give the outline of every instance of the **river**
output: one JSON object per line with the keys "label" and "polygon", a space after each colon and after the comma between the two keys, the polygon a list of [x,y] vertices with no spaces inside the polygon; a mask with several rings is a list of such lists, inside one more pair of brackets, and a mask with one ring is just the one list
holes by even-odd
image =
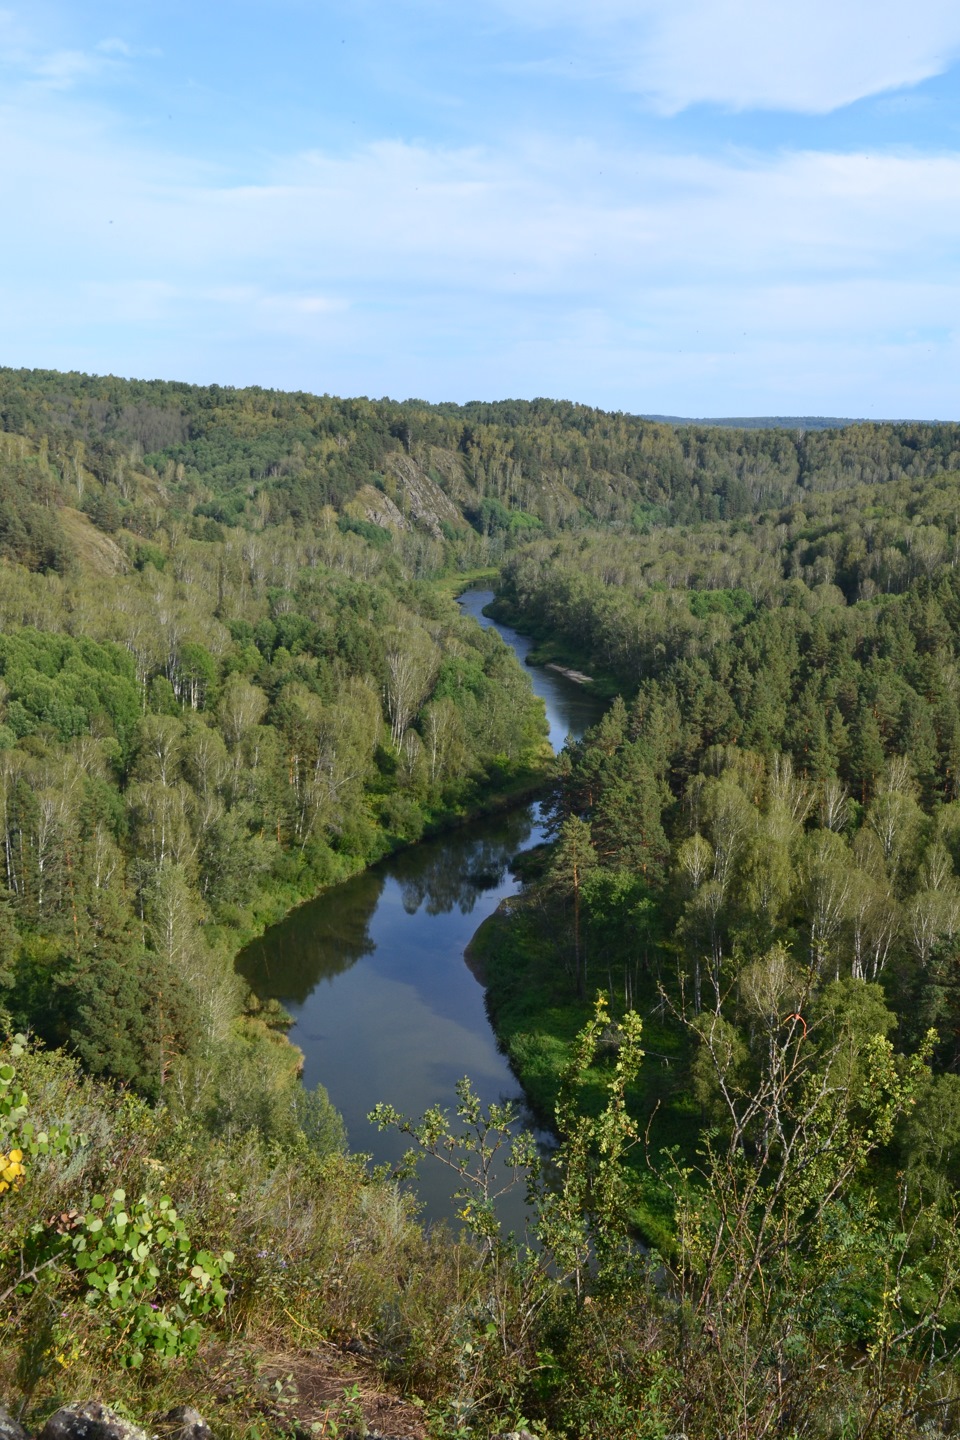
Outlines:
{"label": "river", "polygon": [[[295,1019],[289,1037],[304,1053],[304,1084],[322,1083],[346,1122],[351,1149],[371,1153],[376,1163],[395,1163],[407,1147],[400,1135],[378,1133],[365,1117],[378,1101],[387,1101],[415,1118],[432,1104],[453,1104],[455,1082],[467,1074],[485,1104],[512,1098],[523,1110],[523,1096],[487,1018],[483,990],[464,961],[464,950],[480,925],[519,886],[510,872],[511,857],[543,838],[540,807],[536,802],[484,819],[399,853],[293,911],[240,954],[238,967],[260,997],[278,997]],[[530,666],[528,671],[534,691],[544,699],[553,749],[560,749],[568,735],[578,736],[602,714],[602,703],[557,671]],[[451,1183],[441,1165],[425,1159],[417,1186],[426,1219],[450,1218]],[[462,609],[484,626],[495,624],[481,613],[493,596],[490,590],[470,590],[459,599]],[[523,662],[533,643],[507,626],[494,626]],[[501,1210],[513,1229],[523,1223],[520,1199]]]}

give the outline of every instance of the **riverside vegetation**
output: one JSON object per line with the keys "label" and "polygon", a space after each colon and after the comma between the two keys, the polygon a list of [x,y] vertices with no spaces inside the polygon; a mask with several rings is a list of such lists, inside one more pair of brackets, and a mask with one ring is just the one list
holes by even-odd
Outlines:
{"label": "riverside vegetation", "polygon": [[[956,1433],[959,1249],[953,1209],[960,1147],[960,939],[959,426],[863,426],[809,433],[674,427],[552,402],[437,407],[0,370],[0,927],[0,1005],[9,1033],[0,1068],[0,1385],[36,1419],[93,1383],[139,1415],[215,1391],[214,1421],[223,1432],[336,1433],[342,1414],[304,1410],[256,1381],[257,1362],[351,1341],[421,1407],[433,1434],[467,1436],[524,1424],[546,1435],[914,1437]],[[248,994],[231,966],[239,944],[287,908],[400,845],[544,780],[543,720],[507,647],[457,615],[454,584],[496,567],[502,613],[624,696],[560,761],[549,852],[525,858],[525,896],[480,935],[494,1018],[527,1091],[559,1134],[547,1174],[500,1110],[485,1116],[468,1087],[420,1120],[377,1112],[462,1173],[461,1235],[419,1229],[411,1193],[349,1154],[326,1095],[301,1088],[282,1012]],[[503,1152],[530,1193],[536,1248],[501,1236],[492,1204]]]}

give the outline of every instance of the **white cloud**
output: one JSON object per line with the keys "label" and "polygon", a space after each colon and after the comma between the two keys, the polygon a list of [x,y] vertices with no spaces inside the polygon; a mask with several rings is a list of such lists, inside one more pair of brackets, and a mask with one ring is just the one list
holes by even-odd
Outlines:
{"label": "white cloud", "polygon": [[274,255],[291,274],[327,275],[342,284],[411,283],[468,288],[479,293],[592,294],[620,286],[624,297],[678,275],[720,283],[777,276],[836,277],[935,271],[939,262],[951,270],[955,237],[960,230],[960,156],[799,154],[766,160],[749,157],[719,162],[694,156],[611,154],[589,144],[520,146],[510,155],[472,150],[454,151],[383,142],[344,158],[315,154],[285,163],[265,185],[206,190],[191,196],[192,220],[178,215],[181,199],[164,195],[147,225],[145,243],[188,256],[228,256],[227,264],[247,263],[258,255]]}
{"label": "white cloud", "polygon": [[30,68],[34,77],[57,88],[67,88],[80,79],[101,74],[108,62],[99,53],[76,50],[57,50],[35,57]]}
{"label": "white cloud", "polygon": [[761,108],[823,114],[870,95],[915,84],[943,71],[960,53],[960,12],[954,0],[786,0],[595,0],[588,6],[577,0],[494,0],[515,21],[541,29],[552,52],[562,34],[577,36],[576,62],[600,68],[668,114],[698,103],[714,103],[734,109]]}
{"label": "white cloud", "polygon": [[96,50],[108,54],[115,54],[127,58],[132,58],[138,52],[120,37],[110,36],[97,43]]}
{"label": "white cloud", "polygon": [[0,280],[0,355],[8,362],[359,392],[448,396],[554,393],[625,408],[683,413],[949,413],[959,349],[951,318],[960,314],[960,155],[792,153],[776,157],[643,154],[531,138],[507,151],[380,142],[341,156],[319,152],[276,159],[260,183],[228,184],[207,167],[121,139],[71,99],[47,96],[0,113],[0,176],[5,212],[5,264]]}
{"label": "white cloud", "polygon": [[68,90],[81,81],[119,73],[126,63],[138,56],[156,56],[157,50],[138,50],[118,36],[105,37],[90,48],[51,46],[48,38],[36,25],[28,26],[11,9],[0,9],[0,73],[7,77],[7,94],[11,93],[9,81],[38,84],[45,89]]}

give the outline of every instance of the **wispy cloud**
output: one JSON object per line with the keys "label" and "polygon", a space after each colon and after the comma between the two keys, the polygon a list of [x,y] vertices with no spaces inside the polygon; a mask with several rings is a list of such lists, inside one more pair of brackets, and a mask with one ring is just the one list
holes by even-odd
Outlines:
{"label": "wispy cloud", "polygon": [[759,108],[824,114],[864,97],[915,84],[941,72],[960,54],[960,11],[952,0],[807,0],[802,4],[773,3],[769,0],[594,0],[588,7],[577,0],[494,0],[496,7],[516,23],[541,30],[544,46],[553,57],[575,35],[575,65],[602,66],[611,78],[644,96],[653,107],[668,115],[702,102],[738,109]]}
{"label": "wispy cloud", "polygon": [[101,74],[110,62],[102,53],[73,50],[58,50],[33,57],[30,70],[34,78],[58,88],[68,88],[78,80]]}
{"label": "wispy cloud", "polygon": [[159,53],[154,49],[139,49],[117,36],[108,36],[86,47],[52,45],[36,24],[28,24],[16,11],[0,8],[0,73],[6,77],[9,86],[29,82],[52,90],[68,90],[78,83],[120,73],[136,58]]}
{"label": "wispy cloud", "polygon": [[97,51],[106,54],[119,55],[125,58],[132,58],[139,52],[120,37],[112,36],[99,41],[96,46]]}
{"label": "wispy cloud", "polygon": [[960,155],[786,153],[775,157],[645,153],[531,136],[507,149],[379,142],[342,156],[318,150],[275,160],[261,182],[235,186],[179,155],[152,153],[119,138],[67,100],[26,126],[23,112],[6,116],[5,168],[16,190],[31,183],[34,203],[9,210],[0,301],[5,359],[81,365],[134,371],[401,394],[560,393],[636,409],[719,411],[774,408],[945,413],[957,344],[943,317],[960,313],[954,239],[960,231]]}
{"label": "wispy cloud", "polygon": [[[264,132],[260,149],[214,163],[189,126],[167,130],[164,86],[136,113],[137,86],[86,86],[98,66],[136,68],[141,53],[123,38],[43,46],[0,10],[0,52],[9,76],[0,106],[0,189],[4,203],[4,265],[0,273],[0,357],[3,361],[368,393],[422,394],[430,398],[546,393],[632,409],[693,413],[949,414],[960,347],[950,317],[960,315],[960,153],[886,149],[864,154],[843,149],[697,147],[697,127],[645,121],[645,144],[630,143],[627,126],[610,138],[560,139],[545,115],[537,128],[510,122],[473,143],[393,138],[338,147],[315,126],[313,148],[295,147],[282,131]],[[566,0],[497,0],[511,25],[543,26],[543,44],[633,87],[663,109],[712,98],[726,105],[757,103],[782,85],[781,102],[816,108],[872,85],[897,85],[944,58],[960,25],[934,0],[916,0],[917,44],[890,26],[891,0],[876,0],[868,22],[857,0],[832,19],[823,0],[811,0],[801,24],[783,10],[775,24],[757,0],[673,0],[601,0],[589,11]]]}
{"label": "wispy cloud", "polygon": [[954,240],[960,226],[960,156],[805,154],[708,160],[696,155],[615,153],[586,142],[574,146],[532,139],[507,153],[476,148],[456,150],[391,142],[369,145],[346,157],[314,153],[284,161],[264,185],[215,187],[153,197],[143,192],[139,202],[150,214],[143,242],[149,251],[242,266],[268,254],[292,273],[329,274],[342,283],[424,283],[463,286],[479,293],[597,294],[619,285],[624,299],[651,283],[678,276],[748,281],[773,276],[844,278],[885,273],[901,278],[914,268],[931,277],[939,261],[952,270]]}

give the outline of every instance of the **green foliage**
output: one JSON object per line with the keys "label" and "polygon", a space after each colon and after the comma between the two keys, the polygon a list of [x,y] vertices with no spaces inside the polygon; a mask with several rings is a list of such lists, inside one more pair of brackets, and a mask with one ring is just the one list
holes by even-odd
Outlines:
{"label": "green foliage", "polygon": [[357,534],[370,543],[378,547],[389,546],[391,539],[390,531],[379,525],[368,521],[341,516],[338,520],[338,527],[342,533],[350,533]]}
{"label": "green foliage", "polygon": [[514,1105],[494,1105],[485,1111],[467,1076],[456,1083],[456,1117],[466,1128],[453,1130],[447,1111],[438,1105],[429,1108],[418,1122],[410,1120],[388,1103],[379,1103],[367,1118],[381,1130],[393,1127],[416,1142],[404,1157],[402,1173],[413,1176],[421,1153],[432,1156],[454,1171],[461,1183],[454,1193],[458,1217],[480,1241],[489,1255],[497,1251],[502,1236],[495,1202],[518,1183],[527,1183],[538,1175],[534,1137],[516,1128],[518,1116]]}
{"label": "green foliage", "polygon": [[19,564],[30,570],[64,574],[70,570],[74,555],[54,505],[63,497],[59,478],[51,465],[48,448],[42,444],[37,454],[28,452],[23,442],[0,432],[0,553],[6,561]]}
{"label": "green foliage", "polygon": [[62,742],[86,733],[105,718],[123,747],[129,742],[141,710],[132,657],[118,646],[45,634],[25,628],[14,635],[0,635],[0,672],[7,688],[6,723],[20,739],[48,726]]}
{"label": "green foliage", "polygon": [[631,1274],[629,1234],[630,1198],[624,1159],[640,1135],[627,1104],[627,1090],[638,1074],[643,1057],[640,1017],[633,1011],[625,1012],[612,1039],[615,1053],[599,1115],[584,1111],[581,1092],[602,1043],[607,1043],[611,1024],[607,998],[600,994],[596,1000],[592,1016],[575,1041],[569,1065],[562,1077],[555,1118],[560,1143],[553,1160],[561,1181],[556,1188],[548,1187],[539,1198],[538,1234],[563,1272],[573,1277],[578,1298],[584,1295],[588,1266],[595,1265],[594,1286],[603,1294],[629,1285]]}
{"label": "green foliage", "polygon": [[[438,407],[0,370],[0,1001],[15,1023],[70,1046],[87,1068],[161,1102],[151,1109],[96,1086],[59,1057],[5,1053],[0,1078],[3,1293],[27,1390],[88,1351],[102,1369],[175,1353],[188,1365],[199,1321],[225,1335],[225,1246],[232,1252],[230,1333],[374,1335],[388,1364],[461,1429],[507,1415],[572,1435],[914,1434],[949,1413],[958,1270],[953,1209],[957,1133],[960,725],[953,674],[960,663],[956,426],[858,426],[816,433],[678,427],[546,400]],[[493,632],[477,633],[442,596],[451,579],[503,561],[502,604],[540,639],[620,683],[626,697],[567,755],[558,781],[554,846],[520,907],[492,927],[491,1006],[533,1100],[561,1132],[555,1174],[537,1193],[545,1261],[500,1237],[492,1197],[533,1158],[512,1141],[508,1108],[484,1115],[468,1087],[408,1133],[457,1168],[470,1242],[418,1236],[397,1190],[344,1157],[342,1127],[323,1092],[303,1093],[277,1017],[247,1002],[230,962],[239,942],[316,888],[541,773],[542,719],[519,668]],[[647,1268],[630,1239],[638,1215],[674,1269]],[[387,533],[373,487],[390,497],[402,522]],[[650,1133],[654,1174],[642,1166],[638,1134]],[[638,1070],[640,1010],[650,1061]],[[605,1011],[586,1006],[598,985],[610,995]]]}
{"label": "green foliage", "polygon": [[[273,522],[316,523],[325,506],[344,507],[370,482],[392,495],[405,476],[399,461],[420,467],[424,483],[453,493],[481,529],[500,542],[539,526],[579,528],[584,518],[620,528],[731,520],[772,505],[808,504],[812,494],[861,483],[872,486],[904,476],[929,477],[957,467],[957,426],[856,424],[834,430],[739,429],[662,423],[546,399],[436,406],[232,388],[0,369],[0,415],[10,436],[6,477],[0,471],[0,504],[9,504],[17,559],[50,563],[42,546],[29,543],[29,524],[39,524],[50,509],[33,503],[38,486],[83,502],[107,531],[136,517],[132,478],[141,469],[163,480],[190,518],[232,529],[265,512]],[[23,435],[47,440],[49,452],[29,457],[18,441]],[[462,544],[453,504],[439,516]]]}
{"label": "green foliage", "polygon": [[542,530],[544,524],[539,517],[521,510],[511,510],[497,497],[488,497],[483,499],[471,517],[479,530],[485,534],[504,534],[521,535]]}
{"label": "green foliage", "polygon": [[[409,1120],[388,1104],[379,1104],[369,1117],[380,1128],[395,1128],[415,1141],[404,1162],[405,1174],[412,1174],[421,1155],[429,1155],[454,1171],[461,1183],[454,1195],[458,1217],[480,1245],[488,1298],[462,1341],[460,1387],[447,1406],[463,1420],[474,1411],[476,1389],[493,1381],[517,1403],[533,1381],[541,1407],[553,1404],[557,1380],[547,1381],[547,1356],[541,1351],[531,1375],[516,1366],[530,1366],[536,1339],[550,1333],[557,1309],[563,1310],[571,1281],[578,1311],[602,1297],[629,1294],[637,1278],[636,1254],[630,1242],[628,1188],[622,1161],[638,1136],[626,1105],[626,1093],[641,1064],[639,1016],[627,1014],[618,1030],[616,1059],[605,1078],[603,1099],[597,1114],[583,1113],[580,1093],[609,1027],[609,1011],[602,995],[595,1004],[593,1016],[576,1040],[563,1080],[555,1117],[559,1143],[546,1168],[541,1163],[533,1135],[517,1129],[517,1113],[512,1106],[493,1105],[485,1111],[467,1078],[457,1083],[456,1127],[442,1107],[432,1106],[418,1122]],[[517,1183],[525,1184],[532,1217],[533,1247],[503,1235],[495,1202]]]}
{"label": "green foliage", "polygon": [[[235,1137],[257,1135],[265,1142],[290,1149],[304,1147],[320,1157],[341,1152],[346,1149],[344,1125],[321,1084],[307,1092],[296,1075],[297,1056],[276,1032],[265,1034],[263,1028],[249,1021],[243,1031],[222,1041],[208,1051],[200,1064],[187,1058],[177,1061],[177,1084],[194,1089],[194,1098],[187,1114],[202,1118],[210,1132]],[[281,1014],[279,1030],[284,1028]]]}
{"label": "green foliage", "polygon": [[[885,1037],[849,1028],[813,1047],[799,1032],[769,1054],[764,1071],[743,1085],[729,1065],[729,1038],[723,1026],[695,1026],[713,1060],[732,1125],[727,1135],[706,1131],[696,1169],[667,1154],[654,1163],[676,1206],[677,1245],[671,1262],[655,1255],[648,1264],[630,1240],[630,1183],[623,1162],[639,1133],[628,1099],[642,1059],[639,1017],[627,1013],[610,1056],[610,1013],[602,998],[571,1047],[556,1114],[560,1143],[545,1186],[532,1171],[539,1250],[510,1253],[483,1198],[489,1194],[493,1160],[502,1146],[516,1146],[515,1115],[497,1108],[483,1114],[466,1081],[458,1087],[460,1131],[437,1106],[414,1125],[385,1105],[371,1117],[413,1136],[418,1151],[434,1155],[466,1178],[460,1214],[481,1241],[489,1294],[496,1295],[459,1335],[460,1359],[456,1387],[444,1406],[447,1425],[474,1420],[477,1390],[486,1386],[551,1430],[601,1436],[619,1430],[652,1438],[684,1429],[703,1436],[764,1435],[772,1418],[787,1416],[798,1434],[869,1433],[874,1416],[891,1436],[917,1436],[939,1402],[950,1408],[953,1345],[943,1335],[954,1320],[960,1257],[953,1228],[932,1210],[885,1215],[868,1168],[924,1085],[926,1051],[907,1059],[897,1058]],[[929,1387],[919,1394],[907,1378],[927,1355]],[[587,1098],[598,1068],[604,1079],[598,1104]]]}
{"label": "green foliage", "polygon": [[754,610],[754,600],[744,588],[732,590],[695,590],[690,592],[688,599],[691,612],[698,620],[703,620],[710,615],[724,615],[736,620],[743,620]]}
{"label": "green foliage", "polygon": [[[3,1139],[8,1142],[15,1126],[25,1119],[28,1111],[25,1093],[15,1084],[16,1070],[12,1064],[6,1062],[0,1070],[0,1122],[3,1126]],[[10,1051],[11,1059],[16,1059],[23,1053],[24,1037],[19,1035],[14,1038]]]}
{"label": "green foliage", "polygon": [[[134,412],[97,412],[111,436],[89,435],[86,401],[67,379],[67,411],[81,423],[81,437],[0,438],[0,460],[30,459],[37,494],[53,505],[75,500],[67,519],[79,558],[63,580],[36,579],[14,564],[0,574],[0,827],[3,833],[0,890],[6,934],[0,983],[9,1013],[52,1044],[69,1042],[90,1068],[158,1097],[174,1068],[224,1044],[243,998],[231,975],[232,954],[264,920],[432,827],[481,806],[500,789],[543,772],[543,715],[513,657],[494,634],[482,633],[421,578],[446,564],[445,545],[423,535],[390,537],[353,513],[336,518],[316,494],[295,529],[281,527],[284,505],[249,504],[250,490],[232,485],[216,501],[217,476],[168,457],[159,465],[170,504],[156,505],[157,478],[117,436]],[[237,421],[245,464],[265,455],[250,432],[279,418],[224,401],[232,416],[204,412],[218,437],[193,457],[234,466]],[[187,442],[181,391],[173,388],[170,412],[135,401],[136,427],[170,444]],[[340,449],[327,431],[321,450],[341,498],[369,479],[372,451],[362,465],[339,467]],[[269,444],[309,446],[319,437],[298,422]],[[469,686],[438,684],[449,662],[467,667]],[[97,537],[76,512],[82,507],[104,533]],[[398,447],[387,426],[383,440],[391,454]],[[43,402],[36,423],[50,422]]]}
{"label": "green foliage", "polygon": [[[690,1148],[693,1118],[722,1120],[707,1060],[675,1018],[715,1013],[748,1085],[785,1015],[798,1014],[825,1039],[843,1025],[898,1026],[902,1044],[917,1046],[930,1024],[938,1027],[937,1070],[956,1067],[960,998],[954,980],[960,882],[951,818],[960,757],[956,703],[943,679],[960,656],[952,481],[910,479],[862,489],[812,495],[801,510],[770,511],[752,528],[728,525],[533,544],[506,560],[502,593],[509,611],[541,633],[563,637],[593,670],[592,656],[628,681],[625,699],[567,753],[554,805],[558,837],[574,822],[588,826],[596,862],[579,894],[549,881],[531,889],[529,924],[542,904],[580,952],[571,988],[542,989],[543,1026],[527,1017],[522,1073],[543,1093],[541,1028],[559,1035],[558,1009],[599,984],[665,1016],[664,1075],[645,1084],[656,1130]],[[559,976],[568,947],[562,932],[553,954]],[[779,946],[781,977],[766,962]]]}
{"label": "green foliage", "polygon": [[[389,1355],[415,1368],[415,1352],[434,1345],[444,1329],[442,1311],[447,1302],[473,1304],[473,1296],[458,1294],[453,1249],[438,1237],[428,1240],[412,1222],[413,1207],[390,1182],[332,1150],[323,1155],[293,1125],[282,1138],[261,1139],[256,1133],[213,1134],[168,1106],[151,1107],[83,1075],[74,1061],[32,1047],[17,1055],[17,1079],[31,1094],[31,1113],[50,1138],[68,1124],[88,1135],[84,1145],[37,1156],[24,1182],[0,1197],[4,1212],[0,1236],[0,1376],[10,1403],[19,1385],[26,1400],[49,1412],[69,1393],[91,1393],[108,1385],[113,1404],[123,1399],[136,1415],[184,1400],[198,1387],[223,1418],[220,1429],[252,1423],[260,1413],[251,1369],[267,1343],[297,1348],[326,1335],[338,1341],[377,1330]],[[216,1373],[230,1396],[209,1385]],[[12,1051],[2,1048],[0,1062],[6,1068]],[[434,1381],[426,1374],[425,1393],[432,1397]],[[193,1360],[198,1336],[207,1347]]]}
{"label": "green foliage", "polygon": [[491,1254],[502,1240],[495,1202],[518,1182],[526,1183],[535,1215],[535,1238],[562,1275],[575,1278],[578,1295],[584,1290],[589,1272],[594,1286],[606,1288],[623,1278],[629,1228],[629,1204],[622,1160],[639,1136],[625,1099],[642,1061],[640,1017],[629,1011],[616,1031],[616,1057],[604,1084],[604,1097],[597,1115],[583,1111],[581,1091],[611,1028],[607,999],[598,995],[591,1019],[576,1039],[562,1078],[555,1116],[558,1146],[551,1156],[549,1177],[544,1181],[533,1135],[517,1129],[517,1111],[512,1105],[493,1105],[485,1112],[467,1077],[457,1083],[456,1117],[467,1128],[454,1131],[446,1110],[434,1105],[415,1123],[384,1102],[377,1105],[368,1118],[381,1129],[395,1128],[416,1142],[403,1161],[406,1174],[414,1173],[420,1153],[431,1155],[453,1170],[464,1183],[454,1194],[458,1216]]}
{"label": "green foliage", "polygon": [[582,1000],[584,996],[587,958],[584,951],[581,919],[584,891],[598,863],[589,824],[574,815],[562,822],[546,882],[548,892],[560,899],[570,912],[573,950],[573,970],[578,996]]}
{"label": "green foliage", "polygon": [[201,1336],[196,1320],[223,1307],[226,1299],[225,1276],[235,1257],[229,1250],[218,1256],[193,1246],[184,1223],[166,1195],[154,1202],[144,1195],[128,1205],[125,1191],[117,1188],[109,1198],[95,1194],[88,1212],[72,1224],[69,1239],[70,1261],[86,1285],[85,1303],[96,1312],[107,1315],[114,1335],[119,1364],[139,1369],[147,1355],[166,1360],[194,1352]]}
{"label": "green foliage", "polygon": [[62,1022],[70,1044],[91,1073],[111,1076],[156,1099],[174,1055],[190,1055],[198,1046],[199,1028],[196,1004],[177,969],[152,951],[143,951],[135,942],[132,933],[110,934],[104,925],[92,949],[64,974],[60,984]]}
{"label": "green foliage", "polygon": [[[807,1372],[814,1355],[824,1377],[846,1367],[849,1346],[863,1346],[874,1362],[882,1352],[885,1364],[865,1371],[864,1396],[847,1395],[850,1412],[897,1410],[906,1397],[888,1389],[884,1367],[905,1363],[918,1339],[922,1350],[942,1330],[947,1295],[957,1283],[956,1246],[950,1242],[938,1268],[944,1289],[915,1287],[907,1277],[924,1270],[927,1240],[909,1232],[905,1211],[885,1217],[869,1175],[870,1158],[891,1140],[898,1120],[910,1109],[924,1080],[932,1036],[920,1054],[900,1059],[882,1034],[851,1030],[817,1048],[795,1031],[770,1051],[759,1074],[746,1086],[729,1065],[729,1038],[723,1026],[699,1026],[702,1042],[711,1055],[728,1118],[722,1130],[705,1133],[697,1166],[687,1168],[676,1161],[672,1183],[677,1205],[677,1256],[671,1279],[690,1324],[705,1323],[717,1352],[718,1368],[707,1367],[688,1403],[703,1406],[720,1433],[746,1415],[755,1426],[777,1395],[777,1408],[813,1424],[824,1399]],[[940,1236],[945,1230],[935,1216],[927,1216]]]}

